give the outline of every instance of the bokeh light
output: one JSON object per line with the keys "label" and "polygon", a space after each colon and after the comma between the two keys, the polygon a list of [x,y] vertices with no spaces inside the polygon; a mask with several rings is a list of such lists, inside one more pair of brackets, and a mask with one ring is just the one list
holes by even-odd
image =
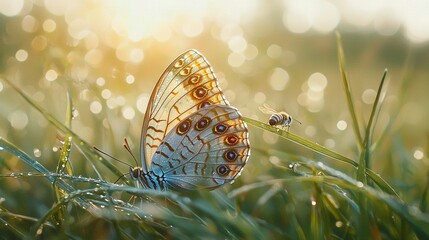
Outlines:
{"label": "bokeh light", "polygon": [[415,149],[413,156],[416,160],[420,160],[423,159],[424,155],[424,153],[421,149],[417,149],[416,151]]}
{"label": "bokeh light", "polygon": [[[405,173],[391,171],[391,166],[409,166],[415,180],[426,178],[426,173],[420,171],[429,164],[427,153],[428,114],[427,87],[429,44],[429,4],[427,0],[364,0],[360,1],[298,0],[267,1],[261,0],[225,0],[211,1],[189,0],[178,1],[164,0],[153,1],[145,0],[0,0],[1,25],[0,84],[0,136],[20,146],[38,160],[58,159],[61,148],[57,138],[63,134],[15,92],[3,79],[13,82],[62,124],[66,123],[68,104],[74,109],[70,128],[80,137],[93,145],[105,147],[122,160],[127,153],[120,152],[123,137],[128,137],[134,151],[138,152],[141,129],[151,95],[157,81],[172,60],[188,49],[194,48],[201,52],[210,63],[226,99],[245,116],[267,123],[270,115],[260,111],[259,107],[266,103],[272,105],[276,112],[288,112],[294,120],[288,131],[355,160],[359,149],[338,63],[336,32],[341,35],[345,58],[344,65],[361,134],[365,133],[383,71],[388,68],[389,86],[383,89],[384,101],[377,110],[371,149],[382,149],[371,167],[390,182],[396,184],[411,177]],[[271,179],[272,164],[283,164],[302,157],[313,158],[306,149],[268,132],[248,124],[252,149],[248,179]],[[401,189],[401,195],[416,203],[421,196],[421,192]],[[339,222],[336,226],[345,228],[348,222]],[[392,147],[403,144],[403,150]],[[307,204],[313,203],[307,197]],[[20,167],[14,164],[10,168]]]}
{"label": "bokeh light", "polygon": [[271,76],[269,78],[269,83],[271,88],[276,91],[283,91],[288,83],[289,79],[289,75],[287,71],[285,69],[276,67],[278,68],[273,69]]}

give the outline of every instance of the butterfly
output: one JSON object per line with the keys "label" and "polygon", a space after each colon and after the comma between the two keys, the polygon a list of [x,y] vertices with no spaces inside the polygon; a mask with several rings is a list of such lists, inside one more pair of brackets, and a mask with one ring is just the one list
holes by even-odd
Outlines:
{"label": "butterfly", "polygon": [[300,124],[301,124],[301,122],[293,118],[287,113],[282,111],[283,112],[278,112],[272,108],[272,107],[267,104],[263,104],[263,105],[259,107],[260,111],[266,114],[271,114],[271,115],[268,122],[270,126],[282,126],[282,128],[287,127],[287,131],[289,131],[291,125],[293,120],[294,120]]}
{"label": "butterfly", "polygon": [[250,146],[247,127],[239,111],[230,105],[221,90],[212,68],[204,56],[195,50],[188,50],[176,58],[165,70],[156,84],[150,98],[144,118],[141,135],[140,152],[141,166],[131,167],[129,172],[132,180],[139,182],[142,187],[159,190],[185,190],[206,189],[211,190],[228,183],[232,183],[240,174],[250,155]]}

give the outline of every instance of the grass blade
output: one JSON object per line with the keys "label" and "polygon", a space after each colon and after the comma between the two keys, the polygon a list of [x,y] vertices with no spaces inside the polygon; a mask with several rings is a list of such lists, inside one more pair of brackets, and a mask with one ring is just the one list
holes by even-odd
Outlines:
{"label": "grass blade", "polygon": [[334,152],[318,144],[294,134],[291,132],[282,130],[276,127],[271,126],[260,121],[245,117],[243,117],[244,121],[249,124],[268,131],[288,140],[305,147],[315,152],[332,158],[341,162],[349,164],[353,166],[357,166],[356,162],[340,154]]}
{"label": "grass blade", "polygon": [[229,193],[229,197],[236,197],[241,194],[260,188],[266,188],[275,184],[284,184],[298,182],[321,183],[325,184],[336,185],[347,191],[359,193],[366,197],[366,198],[381,204],[389,206],[389,208],[407,222],[417,234],[425,239],[429,238],[429,215],[425,214],[415,207],[406,204],[394,197],[377,190],[367,185],[363,185],[357,181],[351,178],[339,171],[331,168],[323,164],[309,161],[307,164],[311,165],[315,168],[323,171],[329,173],[330,176],[308,176],[279,179],[273,179],[259,182],[241,187]]}
{"label": "grass blade", "polygon": [[426,212],[427,210],[427,204],[429,197],[428,199],[429,193],[429,172],[428,170],[427,175],[426,184],[423,192],[419,206],[419,207],[422,212]]}
{"label": "grass blade", "polygon": [[380,105],[380,101],[382,93],[383,88],[385,81],[387,73],[387,69],[386,69],[382,77],[377,93],[373,106],[369,120],[368,125],[366,129],[365,138],[363,143],[364,145],[363,151],[361,152],[359,164],[358,169],[357,180],[366,183],[365,170],[367,168],[368,168],[371,156],[371,145],[372,141],[371,137],[373,132],[374,126],[374,118]]}
{"label": "grass blade", "polygon": [[[11,143],[4,139],[0,137],[0,150],[5,150],[11,154],[17,157],[21,160],[27,165],[33,168],[38,172],[47,175],[47,179],[52,183],[56,181],[58,187],[59,187],[64,191],[68,193],[75,191],[75,189],[71,186],[65,182],[61,180],[56,180],[56,178],[50,175],[54,174],[51,172],[41,164],[37,161]],[[78,204],[79,205],[83,207],[89,207],[88,203],[83,200],[84,199],[77,198],[76,200]]]}
{"label": "grass blade", "polygon": [[[284,131],[276,127],[271,126],[260,121],[245,117],[243,117],[244,121],[249,124],[253,126],[257,127],[275,134],[279,136],[295,143],[311,150],[319,154],[327,156],[335,160],[345,163],[349,164],[356,168],[358,167],[358,163],[344,156],[326,148],[318,144],[287,131]],[[371,169],[367,168],[365,172],[377,185],[381,189],[385,192],[400,198],[398,194],[387,182],[374,172]]]}
{"label": "grass blade", "polygon": [[[66,172],[69,175],[73,175],[72,168],[69,159],[70,154],[71,150],[71,141],[72,137],[68,134],[66,134],[63,143],[60,154],[60,157],[57,165],[56,172],[58,174]],[[72,116],[72,112],[73,106],[71,96],[68,90],[67,92],[67,100],[66,115],[65,126],[71,129]],[[55,202],[58,203],[60,199],[64,197],[68,193],[66,193],[56,186],[56,178],[53,183],[53,188],[55,195]],[[57,224],[61,224],[63,220],[65,213],[65,208],[61,207],[60,211],[53,215],[53,219]]]}
{"label": "grass blade", "polygon": [[351,88],[349,82],[348,82],[345,70],[345,60],[344,53],[342,45],[341,36],[337,31],[336,33],[337,39],[338,57],[340,72],[343,83],[344,88],[346,95],[348,107],[351,116],[352,122],[352,126],[353,128],[356,141],[360,150],[363,148],[362,136],[361,136],[359,124],[357,118],[355,109],[353,99],[351,95]]}
{"label": "grass blade", "polygon": [[98,160],[117,176],[119,177],[123,175],[123,174],[118,168],[108,161],[96,151],[92,147],[91,145],[82,139],[75,133],[66,126],[60,122],[54,117],[45,109],[33,100],[19,88],[12,83],[11,81],[6,78],[2,79],[15,89],[27,102],[38,111],[52,124],[60,131],[63,133],[71,136],[77,147],[81,148],[84,152],[96,157],[90,159],[92,160]]}

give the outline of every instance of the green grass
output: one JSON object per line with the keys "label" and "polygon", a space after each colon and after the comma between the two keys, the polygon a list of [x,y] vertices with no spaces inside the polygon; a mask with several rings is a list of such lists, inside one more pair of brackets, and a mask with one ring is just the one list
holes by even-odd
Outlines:
{"label": "green grass", "polygon": [[[352,121],[357,151],[354,159],[324,147],[310,140],[250,118],[244,118],[250,127],[251,138],[259,138],[264,130],[308,151],[306,155],[294,155],[285,150],[274,147],[265,150],[253,146],[250,161],[257,162],[270,156],[276,156],[278,160],[267,163],[254,163],[269,165],[268,173],[261,177],[252,174],[258,171],[245,168],[242,176],[232,186],[226,186],[214,191],[176,192],[162,192],[134,187],[133,183],[125,180],[124,185],[117,185],[108,180],[123,176],[123,166],[118,167],[94,150],[92,146],[73,131],[73,100],[70,93],[65,93],[66,105],[64,123],[30,97],[20,88],[5,77],[5,82],[15,90],[14,100],[21,96],[31,108],[44,117],[61,135],[59,157],[37,159],[6,139],[0,137],[1,163],[9,172],[0,175],[1,194],[0,207],[0,217],[2,238],[41,238],[45,239],[112,238],[139,239],[145,238],[214,239],[429,239],[429,217],[426,213],[428,184],[426,183],[418,208],[412,203],[406,203],[396,189],[370,167],[380,150],[378,146],[392,129],[392,121],[387,125],[379,138],[373,137],[386,88],[387,70],[382,75],[375,100],[366,124],[358,121],[363,118],[357,113],[350,84],[346,74],[345,59],[339,34],[337,38],[339,66],[347,104]],[[14,172],[14,165],[23,165],[24,172]],[[47,195],[33,200],[30,195],[39,193]],[[20,191],[28,182],[32,185]]]}

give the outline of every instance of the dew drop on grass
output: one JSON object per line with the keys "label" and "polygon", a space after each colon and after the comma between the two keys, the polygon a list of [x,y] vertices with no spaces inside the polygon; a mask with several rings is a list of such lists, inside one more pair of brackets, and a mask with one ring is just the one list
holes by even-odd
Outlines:
{"label": "dew drop on grass", "polygon": [[301,165],[298,163],[290,163],[288,167],[294,172],[296,172],[298,167]]}
{"label": "dew drop on grass", "polygon": [[358,181],[356,184],[356,186],[360,188],[364,187],[364,184],[362,182]]}
{"label": "dew drop on grass", "polygon": [[343,222],[341,221],[336,221],[335,224],[336,227],[339,228],[343,226]]}
{"label": "dew drop on grass", "polygon": [[415,216],[419,214],[420,213],[422,212],[417,208],[418,207],[413,206],[409,208],[408,211],[410,214],[410,215]]}
{"label": "dew drop on grass", "polygon": [[33,151],[34,156],[38,158],[41,157],[41,153],[40,149],[36,148],[34,148]]}
{"label": "dew drop on grass", "polygon": [[4,150],[4,148],[2,147],[0,147],[0,151]]}
{"label": "dew drop on grass", "polygon": [[316,201],[312,200],[311,203],[312,206],[315,206],[316,205]]}
{"label": "dew drop on grass", "polygon": [[79,111],[75,108],[73,106],[72,113],[72,119],[74,119],[78,117],[79,113]]}

